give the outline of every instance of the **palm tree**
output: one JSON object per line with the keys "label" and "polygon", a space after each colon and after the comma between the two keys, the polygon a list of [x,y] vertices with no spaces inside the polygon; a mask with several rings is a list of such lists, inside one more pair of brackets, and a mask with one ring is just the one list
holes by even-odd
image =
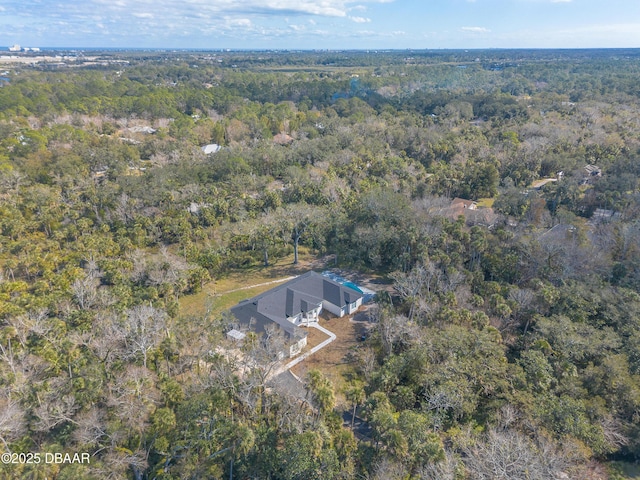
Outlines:
{"label": "palm tree", "polygon": [[356,410],[358,406],[363,403],[366,398],[365,392],[361,384],[354,384],[349,387],[345,393],[347,401],[351,402],[353,406],[352,415],[351,426],[352,431],[353,429],[355,420]]}

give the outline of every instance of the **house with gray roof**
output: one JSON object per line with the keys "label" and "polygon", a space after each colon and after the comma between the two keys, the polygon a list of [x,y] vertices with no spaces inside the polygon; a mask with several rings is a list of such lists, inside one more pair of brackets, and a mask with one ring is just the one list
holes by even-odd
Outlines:
{"label": "house with gray roof", "polygon": [[269,326],[275,324],[281,328],[290,342],[289,356],[295,356],[306,345],[307,333],[300,328],[318,320],[320,314],[324,308],[338,317],[353,313],[361,306],[364,298],[363,294],[353,288],[339,283],[316,272],[310,271],[255,297],[243,301],[231,308],[231,312],[242,326],[258,333],[264,333]]}

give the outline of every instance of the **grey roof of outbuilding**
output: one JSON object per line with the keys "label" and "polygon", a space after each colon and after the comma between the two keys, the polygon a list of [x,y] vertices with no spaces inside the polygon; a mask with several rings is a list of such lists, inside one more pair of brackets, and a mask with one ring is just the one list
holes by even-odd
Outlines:
{"label": "grey roof of outbuilding", "polygon": [[337,306],[342,307],[349,303],[353,303],[363,296],[360,292],[336,282],[315,272],[310,271],[253,298],[243,301],[231,308],[231,311],[241,324],[248,325],[257,332],[263,332],[266,326],[274,322],[282,327],[285,332],[291,337],[299,335],[299,329],[285,318],[289,316],[294,316],[318,307],[323,300],[327,301]]}

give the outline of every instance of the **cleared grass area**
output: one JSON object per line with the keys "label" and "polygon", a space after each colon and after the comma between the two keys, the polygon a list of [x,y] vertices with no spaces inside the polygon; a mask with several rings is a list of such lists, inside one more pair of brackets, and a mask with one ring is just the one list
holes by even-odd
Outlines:
{"label": "cleared grass area", "polygon": [[479,207],[492,208],[495,201],[495,198],[482,198],[477,201],[478,208]]}
{"label": "cleared grass area", "polygon": [[214,295],[208,294],[202,297],[198,295],[190,296],[198,298],[190,298],[188,302],[181,303],[181,313],[188,315],[192,315],[196,316],[205,314],[208,308],[214,316],[219,314],[229,309],[244,299],[250,298],[266,291],[275,285],[267,285],[219,295]]}
{"label": "cleared grass area", "polygon": [[[255,266],[230,272],[225,277],[206,284],[199,293],[182,297],[179,301],[181,315],[188,316],[197,316],[204,315],[209,307],[213,315],[219,314],[246,298],[250,298],[273,288],[276,284],[257,286],[303,273],[311,269],[317,269],[321,270],[324,266],[324,261],[320,259],[301,248],[299,254],[299,265],[293,265],[293,254],[273,262],[269,267]],[[257,285],[253,288],[242,289],[243,288]]]}

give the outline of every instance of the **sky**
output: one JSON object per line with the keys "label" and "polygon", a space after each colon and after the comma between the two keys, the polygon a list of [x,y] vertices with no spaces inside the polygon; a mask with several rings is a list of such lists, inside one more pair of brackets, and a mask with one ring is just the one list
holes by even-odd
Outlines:
{"label": "sky", "polygon": [[0,0],[0,45],[29,47],[253,49],[359,49],[586,48],[640,48],[640,0]]}

